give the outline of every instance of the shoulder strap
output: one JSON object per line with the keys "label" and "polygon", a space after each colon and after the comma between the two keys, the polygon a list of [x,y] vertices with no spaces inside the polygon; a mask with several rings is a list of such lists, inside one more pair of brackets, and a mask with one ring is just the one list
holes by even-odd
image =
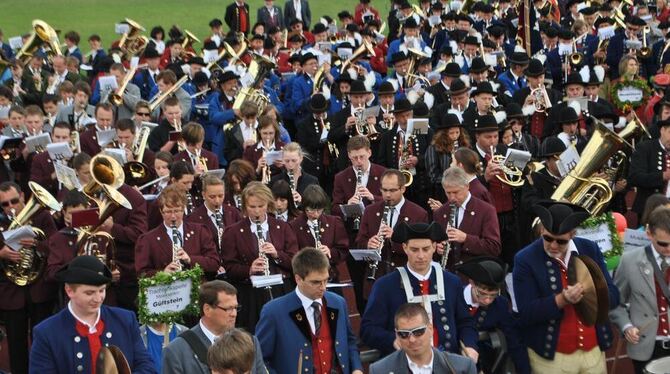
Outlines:
{"label": "shoulder strap", "polygon": [[668,289],[668,285],[664,278],[653,254],[652,251],[651,245],[646,245],[645,250],[646,256],[650,263],[651,263],[656,281],[658,282],[664,296],[670,303],[670,290]]}
{"label": "shoulder strap", "polygon": [[208,349],[202,341],[195,332],[189,329],[185,331],[178,336],[182,337],[186,341],[198,360],[203,364],[208,367],[209,367],[207,360],[207,351]]}

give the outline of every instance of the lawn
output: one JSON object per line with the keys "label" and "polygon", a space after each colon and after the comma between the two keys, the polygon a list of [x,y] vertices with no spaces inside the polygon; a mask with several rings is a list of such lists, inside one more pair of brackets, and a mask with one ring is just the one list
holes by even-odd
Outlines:
{"label": "lawn", "polygon": [[[70,30],[77,30],[82,38],[81,46],[84,53],[88,52],[87,37],[95,32],[102,37],[104,46],[108,47],[118,36],[114,34],[114,25],[126,17],[133,19],[145,27],[148,33],[153,26],[161,25],[167,30],[174,24],[191,31],[202,40],[209,34],[208,22],[215,17],[223,20],[226,6],[233,1],[209,0],[190,1],[186,0],[52,0],[22,0],[18,1],[0,0],[0,26],[5,36],[5,43],[10,37],[20,35],[31,30],[32,19],[42,19],[61,32],[61,44],[63,34]],[[353,14],[354,8],[359,0],[340,0],[336,1],[320,0],[309,0],[312,16],[312,26],[322,16],[327,14],[335,18],[339,11],[347,9]],[[372,4],[377,8],[384,19],[388,13],[390,0],[373,0]],[[250,6],[251,22],[254,24],[258,7],[263,6],[263,0],[247,0]],[[284,0],[274,2],[283,9]],[[202,45],[195,45],[198,50]]]}

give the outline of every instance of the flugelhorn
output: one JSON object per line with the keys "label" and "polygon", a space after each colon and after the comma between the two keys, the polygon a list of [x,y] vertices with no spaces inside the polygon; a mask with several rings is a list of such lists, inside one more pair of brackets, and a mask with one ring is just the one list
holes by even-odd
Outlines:
{"label": "flugelhorn", "polygon": [[534,99],[535,111],[541,113],[546,111],[552,107],[552,105],[544,84],[540,84],[538,88],[531,89],[530,94]]}
{"label": "flugelhorn", "polygon": [[505,163],[505,155],[495,154],[495,146],[491,146],[490,148],[492,159],[491,157],[491,161],[499,166],[503,174],[496,175],[496,178],[503,183],[511,187],[521,187],[525,182],[522,170],[510,163]]}
{"label": "flugelhorn", "polygon": [[365,108],[364,104],[355,109],[355,118],[356,116],[355,128],[358,135],[362,135],[368,137],[372,141],[377,139],[380,135],[375,126],[368,123],[366,118],[364,118]]}

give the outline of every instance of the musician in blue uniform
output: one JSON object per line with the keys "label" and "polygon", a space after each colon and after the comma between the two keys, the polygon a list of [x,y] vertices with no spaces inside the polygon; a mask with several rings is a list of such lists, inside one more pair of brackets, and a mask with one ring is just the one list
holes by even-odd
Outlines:
{"label": "musician in blue uniform", "polygon": [[[606,62],[610,67],[609,71],[611,80],[614,80],[619,77],[619,63],[624,55],[628,54],[629,50],[626,46],[626,41],[637,41],[642,43],[641,39],[643,36],[642,28],[646,26],[646,22],[637,16],[629,16],[625,18],[626,28],[623,32],[618,33],[612,37],[610,39],[606,55]],[[645,77],[647,76],[647,72],[645,68],[648,61],[642,60],[640,68],[640,75]]]}
{"label": "musician in blue uniform", "polygon": [[30,373],[36,374],[49,373],[96,373],[96,367],[99,362],[99,357],[104,348],[117,347],[125,356],[132,373],[157,373],[140,336],[138,323],[134,314],[126,310],[102,305],[105,298],[107,285],[112,281],[111,271],[95,256],[78,256],[56,274],[56,279],[64,283],[65,292],[70,300],[66,308],[37,325],[33,333],[33,340],[30,358]]}
{"label": "musician in blue uniform", "polygon": [[[507,351],[502,353],[508,354],[514,364],[517,373],[525,373],[530,374],[530,365],[528,361],[528,356],[519,336],[518,325],[510,310],[510,304],[508,299],[500,294],[505,278],[507,265],[497,257],[481,256],[472,259],[456,267],[455,271],[468,278],[469,282],[464,288],[463,295],[469,311],[475,320],[475,326],[478,332],[488,332],[495,335],[499,329],[504,335]],[[480,363],[479,367],[485,372],[502,373],[504,365],[498,365],[494,368],[496,349],[503,348],[493,346],[493,339],[479,340]]]}
{"label": "musician in blue uniform", "polygon": [[[534,210],[541,222],[541,238],[532,243],[516,254],[513,273],[514,294],[519,314],[519,321],[523,340],[528,348],[528,355],[533,373],[606,373],[605,352],[612,344],[612,332],[607,321],[607,312],[619,305],[619,292],[607,271],[601,250],[595,242],[575,236],[575,230],[590,214],[583,208],[569,203],[546,201],[535,205]],[[595,281],[603,280],[595,288],[607,293],[609,305],[597,305],[598,318],[590,313],[583,313],[583,301],[587,288],[579,281],[568,282],[568,274],[576,272],[578,260],[591,262],[594,268],[599,268],[602,278],[590,277]],[[603,297],[597,295],[589,301],[597,303]]]}
{"label": "musician in blue uniform", "polygon": [[436,248],[436,243],[446,240],[446,234],[437,223],[416,223],[409,225],[404,222],[396,227],[392,236],[392,241],[402,243],[403,249],[408,259],[407,264],[380,278],[374,284],[361,323],[361,337],[366,345],[380,350],[384,356],[400,348],[395,333],[394,316],[397,309],[407,302],[422,303],[430,316],[434,329],[433,346],[439,350],[460,353],[462,348],[460,342],[464,344],[463,353],[476,361],[478,357],[477,348],[477,333],[474,327],[474,319],[468,312],[463,294],[460,280],[453,274],[444,270],[436,263],[431,262]]}
{"label": "musician in blue uniform", "polygon": [[498,79],[505,89],[505,94],[511,98],[519,90],[527,86],[527,81],[524,75],[524,71],[529,64],[529,58],[526,52],[514,52],[508,59],[510,67],[507,71],[499,75]]}

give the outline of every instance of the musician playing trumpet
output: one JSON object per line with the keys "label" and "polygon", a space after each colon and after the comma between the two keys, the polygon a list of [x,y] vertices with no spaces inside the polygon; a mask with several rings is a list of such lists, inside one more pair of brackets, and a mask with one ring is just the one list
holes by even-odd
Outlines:
{"label": "musician playing trumpet", "polygon": [[178,99],[174,97],[166,99],[162,105],[163,117],[158,126],[151,130],[148,141],[148,148],[154,152],[165,151],[173,154],[177,153],[177,140],[170,140],[170,133],[176,131],[180,131],[182,124],[182,110]]}
{"label": "musician playing trumpet", "polygon": [[203,126],[196,122],[188,122],[182,129],[182,137],[185,147],[185,149],[175,155],[175,161],[181,161],[190,162],[194,168],[196,176],[200,175],[208,170],[219,169],[219,160],[216,154],[203,148],[205,133]]}

